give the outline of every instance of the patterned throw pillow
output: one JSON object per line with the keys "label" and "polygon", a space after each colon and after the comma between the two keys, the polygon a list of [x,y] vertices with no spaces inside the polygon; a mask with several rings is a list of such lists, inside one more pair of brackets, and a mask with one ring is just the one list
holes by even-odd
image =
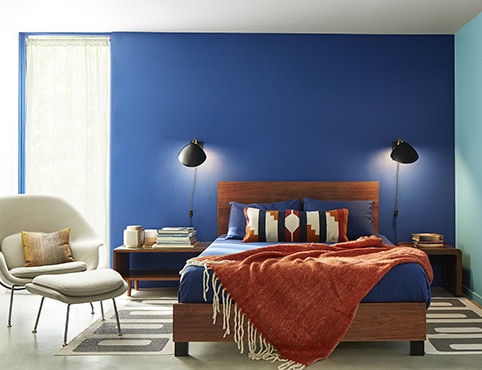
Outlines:
{"label": "patterned throw pillow", "polygon": [[287,210],[283,211],[271,210],[263,210],[247,207],[244,211],[246,219],[246,233],[243,242],[312,242],[330,242],[334,243],[348,241],[347,235],[348,209],[342,209],[330,210],[322,212],[318,211],[312,211],[306,212],[295,210]]}
{"label": "patterned throw pillow", "polygon": [[349,211],[349,215],[347,235],[350,240],[355,240],[362,236],[369,236],[375,234],[373,216],[374,201],[369,200],[351,201],[331,201],[319,200],[308,198],[304,198],[304,207],[303,211],[324,211],[332,209],[336,209],[347,208]]}
{"label": "patterned throw pillow", "polygon": [[303,205],[300,199],[293,199],[284,201],[271,203],[255,203],[245,204],[232,201],[230,204],[230,214],[226,239],[241,239],[245,236],[246,222],[244,212],[244,208],[248,207],[252,208],[256,208],[264,210],[282,210],[293,209],[303,211]]}
{"label": "patterned throw pillow", "polygon": [[51,233],[31,232],[22,231],[22,242],[24,249],[24,254],[26,262],[24,266],[27,267],[47,265],[57,264],[61,263],[74,261],[69,242],[70,228]]}

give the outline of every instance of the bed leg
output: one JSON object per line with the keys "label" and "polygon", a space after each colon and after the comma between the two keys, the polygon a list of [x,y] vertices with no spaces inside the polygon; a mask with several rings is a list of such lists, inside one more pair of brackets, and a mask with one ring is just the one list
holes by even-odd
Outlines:
{"label": "bed leg", "polygon": [[189,342],[175,342],[174,345],[174,356],[178,357],[179,356],[188,356],[189,344]]}
{"label": "bed leg", "polygon": [[410,341],[410,355],[413,356],[424,356],[425,352],[424,343],[425,345],[424,341]]}

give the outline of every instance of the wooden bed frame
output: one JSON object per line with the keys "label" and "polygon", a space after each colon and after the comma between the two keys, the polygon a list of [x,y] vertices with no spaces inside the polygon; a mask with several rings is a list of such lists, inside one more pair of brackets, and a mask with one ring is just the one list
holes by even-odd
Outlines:
{"label": "wooden bed frame", "polygon": [[[378,182],[218,182],[218,235],[225,234],[227,231],[230,208],[229,202],[234,201],[242,203],[266,202],[274,202],[306,197],[315,199],[348,201],[353,200],[371,200],[375,201],[373,212],[375,232],[378,232],[379,187]],[[424,355],[424,342],[426,338],[426,309],[425,302],[396,302],[392,303],[361,303],[354,320],[342,341],[410,341],[410,355]],[[222,327],[222,319],[218,319],[216,325],[212,324],[212,303],[176,303],[173,308],[173,340],[175,344],[175,356],[188,356],[188,342],[216,342],[233,341],[232,335],[224,337],[224,331]]]}

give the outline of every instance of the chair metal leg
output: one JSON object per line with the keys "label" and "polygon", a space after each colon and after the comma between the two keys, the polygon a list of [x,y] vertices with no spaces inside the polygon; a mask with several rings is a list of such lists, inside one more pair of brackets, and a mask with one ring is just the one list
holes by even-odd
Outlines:
{"label": "chair metal leg", "polygon": [[34,327],[34,330],[33,328],[32,333],[37,333],[37,329],[41,312],[43,305],[45,297],[42,296],[40,303],[38,312]]}
{"label": "chair metal leg", "polygon": [[100,302],[101,313],[102,321],[105,321],[104,309],[103,308],[103,303],[102,301],[98,301]]}
{"label": "chair metal leg", "polygon": [[7,326],[8,327],[10,328],[12,326],[11,323],[13,308],[13,301],[14,291],[19,290],[23,290],[26,288],[23,286],[15,285],[9,286],[0,281],[0,285],[9,290],[10,290],[10,300],[8,317]]}
{"label": "chair metal leg", "polygon": [[112,298],[113,306],[116,318],[118,332],[118,336],[122,336],[121,328],[120,323],[119,316],[115,300],[116,299]]}
{"label": "chair metal leg", "polygon": [[67,344],[68,327],[69,317],[70,308],[70,304],[67,304],[66,318],[64,334],[64,339],[63,346],[66,346]]}
{"label": "chair metal leg", "polygon": [[15,287],[16,286],[12,285],[11,289],[9,309],[8,319],[7,326],[8,327],[10,328],[12,326],[11,323],[12,312],[13,306],[13,302]]}
{"label": "chair metal leg", "polygon": [[94,315],[95,313],[94,306],[92,302],[90,302],[91,310],[91,314]]}

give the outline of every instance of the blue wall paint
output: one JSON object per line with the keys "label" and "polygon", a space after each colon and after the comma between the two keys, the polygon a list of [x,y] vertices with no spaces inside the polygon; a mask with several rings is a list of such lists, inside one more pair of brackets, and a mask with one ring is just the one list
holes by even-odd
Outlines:
{"label": "blue wall paint", "polygon": [[464,286],[468,294],[482,305],[482,274],[480,270],[480,266],[482,259],[482,250],[480,246],[480,229],[482,222],[480,211],[482,207],[482,170],[480,159],[482,155],[482,149],[480,142],[482,135],[482,107],[480,103],[482,99],[482,15],[479,15],[458,32],[455,37],[455,47],[456,115],[455,126],[456,190],[456,221],[457,247],[463,250]]}
{"label": "blue wall paint", "polygon": [[181,165],[176,158],[179,149],[195,136],[204,141],[208,160],[198,168],[198,178],[194,203],[194,225],[199,231],[199,240],[212,240],[216,235],[216,185],[218,181],[258,180],[305,181],[350,181],[375,180],[380,182],[380,231],[393,239],[392,214],[395,201],[396,164],[389,157],[391,143],[399,136],[414,146],[420,154],[420,160],[413,165],[402,165],[398,224],[399,240],[410,240],[410,232],[431,231],[444,233],[448,242],[454,242],[454,49],[452,36],[231,34],[119,33],[112,33],[111,243],[113,247],[122,243],[122,231],[127,224],[141,224],[145,227],[187,224],[192,170]]}

